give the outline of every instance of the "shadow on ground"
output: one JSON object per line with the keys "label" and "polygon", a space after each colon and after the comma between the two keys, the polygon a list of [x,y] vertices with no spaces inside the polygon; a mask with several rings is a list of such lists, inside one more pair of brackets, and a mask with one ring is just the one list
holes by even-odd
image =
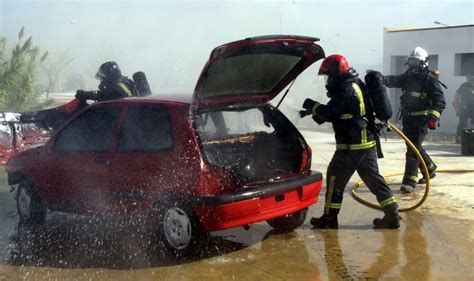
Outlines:
{"label": "shadow on ground", "polygon": [[427,145],[423,145],[424,149],[430,152],[429,154],[432,156],[447,157],[465,157],[465,156],[461,154],[461,149],[460,145],[446,144],[425,144]]}

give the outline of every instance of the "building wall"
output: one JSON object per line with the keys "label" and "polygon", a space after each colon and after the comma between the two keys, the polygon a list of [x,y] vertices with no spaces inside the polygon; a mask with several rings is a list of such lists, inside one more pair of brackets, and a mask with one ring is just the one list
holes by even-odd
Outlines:
{"label": "building wall", "polygon": [[[400,74],[400,66],[396,64],[400,62],[400,57],[406,57],[415,47],[420,46],[427,50],[430,55],[437,55],[437,65],[440,72],[440,80],[448,86],[448,90],[444,90],[447,103],[447,107],[442,116],[440,123],[439,131],[446,133],[455,133],[458,119],[452,106],[452,102],[454,94],[461,84],[467,81],[464,75],[460,77],[459,54],[464,53],[474,53],[474,24],[468,26],[448,27],[423,29],[401,30],[396,31],[394,30],[384,29],[384,35],[383,64],[384,74]],[[394,99],[398,99],[400,92],[396,90],[390,90],[390,96],[394,105],[400,104]],[[459,62],[455,63],[457,57]]]}

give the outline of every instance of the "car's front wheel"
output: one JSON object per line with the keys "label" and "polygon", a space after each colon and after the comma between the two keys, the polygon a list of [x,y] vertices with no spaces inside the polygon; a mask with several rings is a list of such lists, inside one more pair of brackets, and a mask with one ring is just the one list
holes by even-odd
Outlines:
{"label": "car's front wheel", "polygon": [[43,204],[36,191],[32,186],[27,183],[20,183],[18,187],[16,199],[17,203],[17,208],[20,219],[21,222],[25,224],[43,224],[45,220],[46,212]]}
{"label": "car's front wheel", "polygon": [[160,204],[158,211],[158,230],[159,237],[167,250],[177,257],[185,257],[196,253],[196,249],[200,246],[206,235],[193,211],[189,206],[175,202],[176,203]]}
{"label": "car's front wheel", "polygon": [[267,220],[267,222],[275,231],[284,233],[286,232],[290,232],[297,228],[303,224],[306,218],[307,210],[309,209],[305,208],[298,211],[279,217],[273,219]]}

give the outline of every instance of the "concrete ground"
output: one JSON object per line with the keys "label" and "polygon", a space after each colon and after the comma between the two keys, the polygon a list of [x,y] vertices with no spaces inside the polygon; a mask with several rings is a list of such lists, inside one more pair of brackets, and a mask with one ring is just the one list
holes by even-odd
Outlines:
{"label": "concrete ground", "polygon": [[[294,232],[286,234],[275,234],[266,223],[252,224],[249,230],[238,228],[215,233],[203,248],[200,256],[190,260],[174,260],[162,257],[159,248],[150,253],[146,251],[147,236],[132,226],[110,224],[85,218],[61,215],[49,216],[47,222],[48,229],[40,238],[16,225],[18,220],[12,195],[5,186],[0,189],[0,280],[353,280],[399,279],[404,280],[474,280],[474,188],[473,173],[440,173],[432,180],[430,194],[425,204],[417,210],[402,214],[402,227],[398,230],[372,230],[372,219],[382,214],[358,203],[351,197],[350,188],[359,179],[355,175],[347,188],[340,216],[340,230],[317,230],[310,228],[309,217],[321,215],[324,202],[323,195],[317,205],[311,207],[305,224]],[[427,143],[426,147],[441,170],[474,169],[474,157],[460,157],[459,145]],[[333,135],[328,133],[305,131],[303,133],[313,149],[313,169],[325,171],[334,149]],[[405,146],[399,139],[391,139],[383,144],[385,156],[379,163],[382,174],[389,174],[403,170]],[[395,192],[402,207],[410,206],[420,199],[425,188],[419,187],[415,194],[403,195],[398,192],[401,176],[385,178]],[[359,192],[365,199],[374,200],[365,187]]]}

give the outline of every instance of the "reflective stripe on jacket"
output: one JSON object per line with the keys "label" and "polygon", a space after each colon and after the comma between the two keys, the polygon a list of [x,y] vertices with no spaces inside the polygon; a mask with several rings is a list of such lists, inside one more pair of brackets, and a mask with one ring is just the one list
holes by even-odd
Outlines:
{"label": "reflective stripe on jacket", "polygon": [[311,111],[319,118],[327,122],[332,122],[335,133],[336,143],[336,149],[346,149],[355,150],[366,149],[374,147],[376,143],[373,133],[367,130],[367,121],[363,118],[366,114],[366,109],[363,92],[361,88],[362,82],[355,78],[349,78],[344,81],[335,89],[331,95],[331,99],[326,105],[320,104],[316,104]]}

